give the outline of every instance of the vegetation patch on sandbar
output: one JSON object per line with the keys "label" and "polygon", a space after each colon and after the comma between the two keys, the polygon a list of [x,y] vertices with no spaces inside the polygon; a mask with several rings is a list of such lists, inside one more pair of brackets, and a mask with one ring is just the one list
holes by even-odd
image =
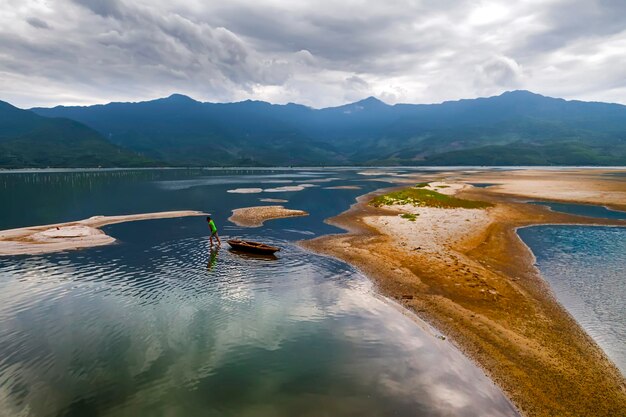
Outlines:
{"label": "vegetation patch on sandbar", "polygon": [[481,209],[494,206],[487,202],[462,199],[452,196],[440,193],[436,191],[418,187],[422,184],[418,184],[418,186],[412,187],[378,196],[369,201],[371,205],[377,207],[395,205],[409,205],[425,207]]}

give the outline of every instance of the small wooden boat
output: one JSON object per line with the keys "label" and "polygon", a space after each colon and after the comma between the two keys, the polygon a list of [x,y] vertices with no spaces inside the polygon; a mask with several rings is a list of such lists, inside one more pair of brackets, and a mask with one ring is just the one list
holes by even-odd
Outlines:
{"label": "small wooden boat", "polygon": [[249,241],[239,240],[234,239],[232,240],[228,240],[227,242],[233,250],[261,254],[267,254],[271,255],[280,250],[280,248],[253,241]]}

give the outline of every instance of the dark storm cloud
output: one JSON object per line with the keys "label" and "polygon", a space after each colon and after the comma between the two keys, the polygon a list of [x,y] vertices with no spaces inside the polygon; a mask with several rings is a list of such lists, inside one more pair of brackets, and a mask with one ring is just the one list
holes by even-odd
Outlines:
{"label": "dark storm cloud", "polygon": [[254,62],[251,51],[235,34],[224,28],[219,27],[215,28],[201,22],[197,22],[176,13],[160,13],[152,9],[125,5],[117,0],[73,0],[96,14],[115,20],[111,30],[98,36],[96,41],[106,48],[129,52],[138,65],[162,65],[173,70],[173,75],[180,71],[181,76],[187,73],[187,69],[206,72],[210,75],[219,74],[236,83],[243,85],[256,82],[265,84],[280,83],[282,79],[280,73],[270,73],[264,70],[263,62]]}
{"label": "dark storm cloud", "polygon": [[98,15],[105,17],[121,17],[121,10],[123,6],[119,0],[72,0],[73,2],[86,8]]}
{"label": "dark storm cloud", "polygon": [[316,106],[329,105],[375,95],[390,101],[427,102],[495,94],[510,88],[524,88],[552,95],[621,102],[626,95],[626,60],[622,51],[626,49],[626,2],[619,0],[590,0],[585,2],[528,0],[518,2],[461,0],[457,1],[361,0],[302,2],[235,0],[214,3],[197,0],[5,0],[0,7],[0,97],[24,106],[62,103],[88,103],[113,100],[141,100],[177,92],[212,101],[253,98],[279,102],[293,101]]}
{"label": "dark storm cloud", "polygon": [[45,29],[49,29],[50,27],[46,22],[38,18],[32,17],[34,18],[30,18],[26,19],[27,23],[36,28]]}
{"label": "dark storm cloud", "polygon": [[[272,8],[260,3],[253,3],[245,7],[231,1],[230,6],[219,10],[218,15],[211,17],[216,24],[223,25],[252,40],[261,48],[269,52],[293,52],[305,49],[317,57],[327,60],[329,66],[344,68],[348,66],[357,71],[386,71],[388,67],[376,65],[382,56],[412,54],[418,52],[427,52],[445,44],[445,36],[451,33],[445,28],[429,28],[423,31],[415,27],[416,16],[422,15],[427,11],[432,15],[438,10],[447,10],[448,16],[459,18],[462,14],[461,9],[448,8],[445,2],[433,2],[428,6],[417,7],[415,2],[396,2],[396,7],[387,7],[367,13],[365,6],[357,12],[354,7],[341,7],[333,6],[314,8],[298,11],[286,10],[277,6]],[[395,60],[386,60],[389,68],[395,67]]]}

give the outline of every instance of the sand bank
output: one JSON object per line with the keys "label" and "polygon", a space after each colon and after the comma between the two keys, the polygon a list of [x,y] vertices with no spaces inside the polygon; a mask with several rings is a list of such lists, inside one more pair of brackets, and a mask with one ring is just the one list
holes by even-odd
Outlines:
{"label": "sand bank", "polygon": [[494,186],[488,187],[490,192],[533,199],[566,202],[573,202],[605,205],[620,209],[626,209],[626,182],[623,177],[611,176],[617,171],[599,170],[573,170],[565,172],[558,172],[546,170],[524,170],[495,173],[491,171],[475,173],[466,178],[468,182],[494,183]]}
{"label": "sand bank", "polygon": [[[558,223],[606,224],[626,226],[626,222],[600,219],[588,219],[552,212],[543,207],[515,202],[512,197],[458,183],[429,184],[432,188],[461,197],[491,201],[495,205],[487,209],[447,209],[406,205],[375,208],[367,204],[374,194],[361,197],[349,211],[329,220],[331,224],[347,229],[349,234],[322,237],[302,243],[305,247],[352,263],[373,279],[382,293],[395,299],[443,332],[463,351],[478,363],[507,394],[524,416],[607,416],[626,415],[626,381],[602,351],[557,301],[533,264],[533,256],[516,234],[516,228],[533,224]],[[606,180],[596,177],[585,182],[577,179],[577,190],[602,191],[608,185],[597,186]],[[552,171],[553,181],[568,181]],[[493,182],[503,179],[491,173]]]}
{"label": "sand bank", "polygon": [[362,188],[360,186],[352,185],[339,185],[341,186],[336,186],[324,187],[324,189],[335,190],[357,190]]}
{"label": "sand bank", "polygon": [[238,226],[249,227],[261,227],[265,221],[273,219],[283,218],[297,216],[306,216],[308,215],[307,211],[287,209],[284,206],[278,205],[272,206],[258,206],[241,208],[233,210],[233,214],[227,219]]}
{"label": "sand bank", "polygon": [[289,201],[284,199],[265,198],[260,198],[259,201],[265,202],[278,203],[286,203]]}
{"label": "sand bank", "polygon": [[227,193],[246,194],[256,193],[260,193],[263,192],[263,188],[237,188],[235,189],[227,190]]}
{"label": "sand bank", "polygon": [[115,238],[107,235],[98,228],[112,224],[133,221],[204,215],[205,213],[194,211],[170,211],[164,212],[114,216],[95,216],[84,220],[40,226],[27,227],[0,231],[0,255],[40,254],[106,245],[115,242]]}

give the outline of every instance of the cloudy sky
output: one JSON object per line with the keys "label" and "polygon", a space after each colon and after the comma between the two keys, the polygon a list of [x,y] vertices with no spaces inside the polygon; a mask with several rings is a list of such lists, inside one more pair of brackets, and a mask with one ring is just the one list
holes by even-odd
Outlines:
{"label": "cloudy sky", "polygon": [[497,94],[510,89],[526,89],[547,95],[576,99],[626,103],[626,0],[526,0],[522,1],[440,0],[313,0],[0,0],[0,98],[21,107],[145,100],[165,96],[177,91],[203,101],[236,101],[251,98],[279,103],[296,102],[316,107],[341,104],[373,95],[389,103],[403,102],[424,103]]}

